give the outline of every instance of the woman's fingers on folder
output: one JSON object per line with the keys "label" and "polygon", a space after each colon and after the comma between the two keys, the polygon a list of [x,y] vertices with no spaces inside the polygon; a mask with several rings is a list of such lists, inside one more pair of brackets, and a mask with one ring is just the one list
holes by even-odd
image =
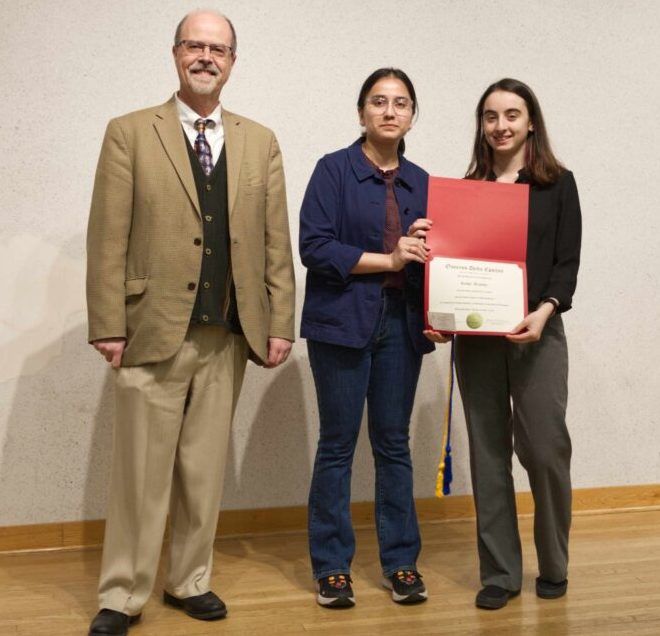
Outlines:
{"label": "woman's fingers on folder", "polygon": [[426,338],[435,343],[443,344],[452,341],[452,334],[445,334],[439,331],[433,330],[424,330],[423,333]]}
{"label": "woman's fingers on folder", "polygon": [[392,253],[392,258],[394,263],[395,271],[399,271],[406,263],[414,261],[424,264],[426,262],[429,249],[421,239],[406,237],[401,237],[398,242],[396,247]]}
{"label": "woman's fingers on folder", "polygon": [[537,342],[540,338],[548,318],[548,313],[544,311],[538,310],[529,314],[513,329],[511,333],[505,336],[510,342],[522,343]]}
{"label": "woman's fingers on folder", "polygon": [[416,220],[408,229],[408,236],[420,239],[425,239],[428,231],[431,229],[433,222],[429,219],[425,218],[421,218]]}

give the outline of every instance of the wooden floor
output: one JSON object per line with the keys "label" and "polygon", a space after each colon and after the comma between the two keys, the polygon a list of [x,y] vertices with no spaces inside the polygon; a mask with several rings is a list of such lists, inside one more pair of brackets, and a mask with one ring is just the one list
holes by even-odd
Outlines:
{"label": "wooden floor", "polygon": [[[161,636],[215,634],[398,634],[434,634],[561,635],[660,634],[660,510],[576,516],[573,525],[569,592],[566,598],[552,601],[538,600],[534,593],[535,563],[529,518],[520,520],[527,564],[522,594],[503,609],[492,612],[474,609],[473,600],[478,584],[473,522],[462,521],[426,524],[422,527],[424,547],[419,564],[431,596],[424,605],[406,607],[395,605],[381,586],[373,531],[358,530],[358,551],[353,573],[357,607],[342,611],[322,609],[315,604],[308,564],[306,537],[304,533],[221,540],[216,543],[214,587],[230,607],[228,619],[211,623],[193,620],[161,604],[157,590],[144,610],[142,622],[130,630],[131,636]],[[95,611],[95,589],[100,560],[100,550],[6,554],[0,556],[0,635],[58,636],[84,634]]]}

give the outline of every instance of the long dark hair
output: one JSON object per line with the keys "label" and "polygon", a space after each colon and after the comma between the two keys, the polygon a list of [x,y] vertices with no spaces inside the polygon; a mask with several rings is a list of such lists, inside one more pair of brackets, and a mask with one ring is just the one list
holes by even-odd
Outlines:
{"label": "long dark hair", "polygon": [[531,181],[536,184],[543,186],[555,183],[560,175],[565,169],[555,156],[552,151],[539,102],[530,87],[518,80],[509,78],[503,78],[489,86],[480,98],[475,112],[476,120],[476,130],[471,161],[466,174],[467,179],[483,180],[491,173],[493,165],[493,151],[486,141],[483,129],[483,111],[485,102],[489,95],[496,91],[502,91],[514,93],[525,101],[533,129],[528,135],[525,153],[525,168]]}
{"label": "long dark hair", "polygon": [[[366,97],[375,84],[381,79],[391,77],[398,79],[405,85],[412,101],[413,111],[413,116],[416,115],[418,108],[415,90],[411,80],[405,72],[400,69],[392,67],[384,67],[378,69],[369,75],[363,84],[358,95],[357,106],[360,111],[364,110]],[[403,138],[399,141],[398,148],[398,153],[403,154],[405,150],[405,142]],[[361,137],[363,141],[367,138],[364,132]]]}

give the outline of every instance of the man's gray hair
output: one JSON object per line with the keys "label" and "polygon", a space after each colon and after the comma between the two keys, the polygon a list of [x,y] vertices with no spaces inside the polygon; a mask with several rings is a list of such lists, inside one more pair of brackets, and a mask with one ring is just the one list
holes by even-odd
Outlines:
{"label": "man's gray hair", "polygon": [[181,37],[181,33],[184,23],[191,15],[199,13],[212,13],[225,20],[228,24],[230,28],[232,36],[232,42],[231,46],[234,55],[236,55],[237,49],[237,38],[235,29],[230,19],[225,15],[217,11],[211,10],[196,10],[185,15],[176,27],[174,38],[174,44],[175,46],[179,44]]}

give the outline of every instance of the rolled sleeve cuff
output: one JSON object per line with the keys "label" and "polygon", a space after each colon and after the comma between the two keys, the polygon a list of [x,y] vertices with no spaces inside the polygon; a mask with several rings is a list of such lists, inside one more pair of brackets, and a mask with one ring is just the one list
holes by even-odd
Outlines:
{"label": "rolled sleeve cuff", "polygon": [[332,259],[330,264],[344,282],[348,280],[351,274],[352,269],[356,266],[365,250],[351,246],[343,246],[341,250],[336,253]]}

